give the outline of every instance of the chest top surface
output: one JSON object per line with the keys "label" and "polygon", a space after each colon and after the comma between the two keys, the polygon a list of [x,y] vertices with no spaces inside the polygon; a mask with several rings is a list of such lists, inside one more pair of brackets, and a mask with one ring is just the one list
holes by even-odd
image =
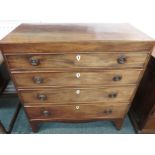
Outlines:
{"label": "chest top surface", "polygon": [[149,42],[154,40],[142,32],[138,30],[129,24],[125,23],[119,24],[109,24],[97,23],[95,24],[22,24],[19,26],[0,41],[0,44],[31,43],[42,43],[46,42],[50,43],[61,42],[76,42],[99,41],[103,42],[110,41],[121,41],[125,42],[132,41],[144,41]]}

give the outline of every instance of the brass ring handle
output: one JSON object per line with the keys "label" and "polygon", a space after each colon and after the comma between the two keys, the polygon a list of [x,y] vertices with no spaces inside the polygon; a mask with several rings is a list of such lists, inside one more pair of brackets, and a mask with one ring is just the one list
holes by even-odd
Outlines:
{"label": "brass ring handle", "polygon": [[118,64],[124,64],[127,60],[126,56],[125,55],[121,55],[120,58],[119,56],[117,60]]}
{"label": "brass ring handle", "polygon": [[108,97],[111,98],[116,98],[118,94],[115,92],[111,92],[113,93],[108,94]]}
{"label": "brass ring handle", "polygon": [[39,59],[32,57],[30,57],[29,60],[30,64],[34,66],[38,66],[40,63]]}
{"label": "brass ring handle", "polygon": [[111,114],[112,113],[112,109],[105,109],[104,112],[104,114]]}
{"label": "brass ring handle", "polygon": [[43,83],[43,78],[39,76],[35,76],[31,79],[35,82],[33,83],[39,84]]}
{"label": "brass ring handle", "polygon": [[122,78],[122,76],[120,75],[116,75],[113,77],[113,81],[120,81]]}
{"label": "brass ring handle", "polygon": [[41,113],[45,116],[49,116],[50,112],[49,114],[49,111],[45,110]]}
{"label": "brass ring handle", "polygon": [[47,96],[44,94],[37,94],[37,99],[41,101],[43,101],[47,100]]}

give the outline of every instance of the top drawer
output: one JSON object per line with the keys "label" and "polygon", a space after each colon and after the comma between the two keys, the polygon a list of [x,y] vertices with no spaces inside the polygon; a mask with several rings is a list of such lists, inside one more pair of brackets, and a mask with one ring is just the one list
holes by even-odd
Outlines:
{"label": "top drawer", "polygon": [[121,53],[113,53],[110,52],[106,53],[87,53],[59,54],[42,54],[14,55],[6,55],[9,67],[13,70],[28,70],[46,68],[58,68],[62,69],[67,68],[73,69],[80,68],[115,68],[136,67],[143,67],[147,56],[147,53],[143,52],[139,52]]}

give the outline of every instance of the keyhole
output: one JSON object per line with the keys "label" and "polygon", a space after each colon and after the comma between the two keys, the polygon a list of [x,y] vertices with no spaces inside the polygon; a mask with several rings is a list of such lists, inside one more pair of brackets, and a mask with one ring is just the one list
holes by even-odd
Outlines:
{"label": "keyhole", "polygon": [[80,73],[76,73],[76,77],[79,78],[80,78]]}
{"label": "keyhole", "polygon": [[78,110],[80,107],[78,106],[74,107]]}
{"label": "keyhole", "polygon": [[80,90],[76,90],[76,94],[80,94]]}
{"label": "keyhole", "polygon": [[79,55],[76,56],[77,61],[80,61],[81,56]]}

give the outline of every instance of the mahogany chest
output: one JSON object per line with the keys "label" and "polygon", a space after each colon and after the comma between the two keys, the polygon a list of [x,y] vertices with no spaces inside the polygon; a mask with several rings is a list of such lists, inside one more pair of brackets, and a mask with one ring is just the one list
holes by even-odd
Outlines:
{"label": "mahogany chest", "polygon": [[119,130],[129,109],[131,103],[148,61],[155,42],[148,36],[128,24],[55,24],[51,25],[27,24],[22,24],[3,39],[0,41],[0,48],[2,52],[9,71],[18,93],[19,98],[23,105],[33,131],[37,131],[37,127],[38,123],[50,121],[77,122],[82,122],[98,120],[112,120]]}

